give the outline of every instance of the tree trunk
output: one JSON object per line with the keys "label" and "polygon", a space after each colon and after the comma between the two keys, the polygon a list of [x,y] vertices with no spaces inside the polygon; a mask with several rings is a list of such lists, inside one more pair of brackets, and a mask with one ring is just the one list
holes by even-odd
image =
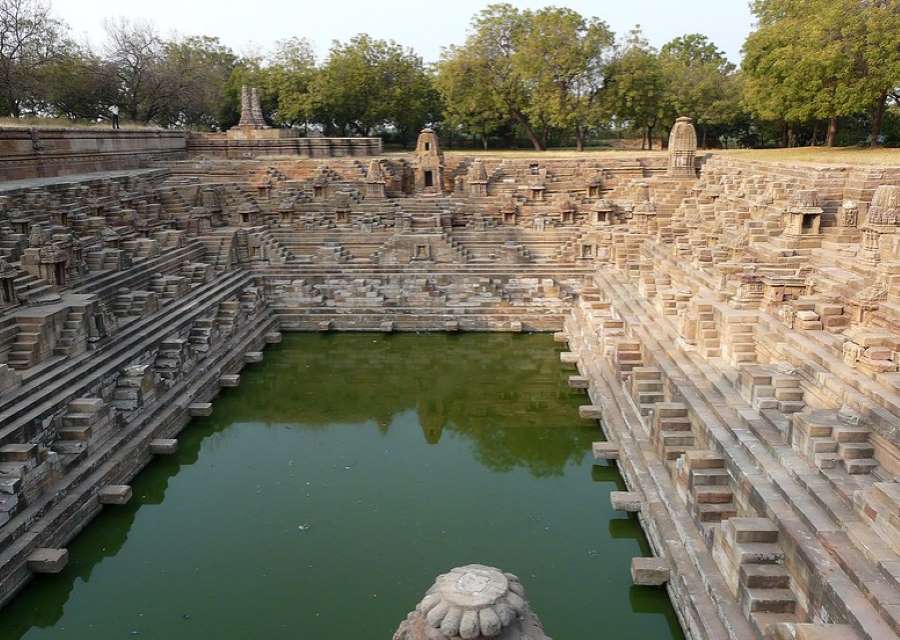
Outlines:
{"label": "tree trunk", "polygon": [[837,133],[838,122],[836,117],[832,116],[829,120],[825,143],[825,146],[830,147],[834,146]]}
{"label": "tree trunk", "polygon": [[819,122],[820,121],[816,120],[813,127],[812,136],[810,146],[817,147],[817,142]]}
{"label": "tree trunk", "polygon": [[584,152],[584,133],[583,128],[580,124],[576,126],[576,148],[578,152]]}
{"label": "tree trunk", "polygon": [[648,125],[646,134],[648,146],[648,150],[653,151],[653,127]]}
{"label": "tree trunk", "polygon": [[794,129],[792,125],[788,125],[787,132],[787,146],[792,149],[795,145],[796,137]]}
{"label": "tree trunk", "polygon": [[885,110],[887,95],[887,91],[883,91],[879,97],[873,110],[872,119],[872,123],[870,133],[870,146],[880,146],[880,140],[883,117]]}
{"label": "tree trunk", "polygon": [[700,148],[704,150],[707,146],[707,127],[704,123],[701,127],[701,131]]}
{"label": "tree trunk", "polygon": [[516,111],[513,115],[525,131],[527,136],[534,147],[534,150],[539,151],[544,151],[545,147],[536,135],[534,130],[524,115]]}
{"label": "tree trunk", "polygon": [[789,147],[789,139],[788,130],[789,128],[786,122],[782,122],[782,130],[781,143],[782,147]]}

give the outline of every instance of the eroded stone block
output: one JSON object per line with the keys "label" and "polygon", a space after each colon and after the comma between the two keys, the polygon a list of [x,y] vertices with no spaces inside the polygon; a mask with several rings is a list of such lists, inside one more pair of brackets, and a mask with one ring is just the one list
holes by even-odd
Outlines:
{"label": "eroded stone block", "polygon": [[128,485],[108,485],[102,488],[99,493],[99,499],[101,504],[108,505],[123,505],[128,503],[132,496],[132,488]]}
{"label": "eroded stone block", "polygon": [[153,455],[171,455],[177,452],[178,444],[177,439],[155,439],[150,442],[150,450]]}
{"label": "eroded stone block", "polygon": [[670,573],[670,569],[668,563],[664,560],[660,558],[649,558],[640,557],[636,558],[632,558],[631,567],[631,572],[633,583],[639,586],[660,586],[669,581]]}
{"label": "eroded stone block", "polygon": [[188,408],[189,416],[207,416],[211,415],[213,408],[212,403],[192,403]]}
{"label": "eroded stone block", "polygon": [[56,574],[62,571],[68,562],[68,553],[67,549],[53,548],[37,548],[27,559],[27,567],[32,573],[45,574]]}
{"label": "eroded stone block", "polygon": [[636,492],[620,491],[615,491],[610,493],[610,501],[614,510],[635,513],[641,511],[643,498],[640,493]]}

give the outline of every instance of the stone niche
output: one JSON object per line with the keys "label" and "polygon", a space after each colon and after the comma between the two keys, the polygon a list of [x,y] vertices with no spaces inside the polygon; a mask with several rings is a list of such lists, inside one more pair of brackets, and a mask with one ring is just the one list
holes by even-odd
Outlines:
{"label": "stone niche", "polygon": [[444,158],[439,146],[439,141],[435,132],[429,128],[425,128],[419,135],[416,147],[415,174],[415,191],[426,193],[439,193],[443,192],[444,172]]}

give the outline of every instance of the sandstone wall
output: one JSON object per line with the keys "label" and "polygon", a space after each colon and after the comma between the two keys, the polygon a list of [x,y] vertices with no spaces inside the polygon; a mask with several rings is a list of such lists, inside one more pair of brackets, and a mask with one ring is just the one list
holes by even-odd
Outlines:
{"label": "sandstone wall", "polygon": [[148,130],[132,130],[45,128],[0,128],[0,179],[9,180],[70,175],[101,171],[139,168],[152,161],[182,159],[186,157],[185,133],[178,131]]}
{"label": "sandstone wall", "polygon": [[378,155],[382,153],[382,141],[379,137],[359,138],[308,138],[234,139],[228,139],[225,134],[190,134],[187,140],[187,149],[190,157],[203,157],[236,160],[275,156],[292,156],[318,158],[341,157],[360,157]]}

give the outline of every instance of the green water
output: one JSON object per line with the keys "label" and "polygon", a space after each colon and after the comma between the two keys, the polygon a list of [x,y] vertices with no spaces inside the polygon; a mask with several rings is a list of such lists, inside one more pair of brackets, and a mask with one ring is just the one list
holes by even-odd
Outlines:
{"label": "green water", "polygon": [[600,434],[576,415],[584,396],[567,388],[553,340],[547,335],[336,335],[298,334],[267,350],[265,363],[244,368],[240,388],[224,390],[211,417],[197,419],[182,433],[178,455],[157,459],[134,480],[134,497],[127,507],[108,507],[70,546],[70,562],[63,574],[37,577],[0,615],[0,639],[242,639],[246,638],[387,639],[437,575],[457,565],[475,562],[496,565],[521,577],[534,608],[555,640],[683,638],[664,590],[630,586],[629,559],[649,552],[635,519],[610,510],[608,492],[623,487],[614,466],[593,466],[589,446]]}

